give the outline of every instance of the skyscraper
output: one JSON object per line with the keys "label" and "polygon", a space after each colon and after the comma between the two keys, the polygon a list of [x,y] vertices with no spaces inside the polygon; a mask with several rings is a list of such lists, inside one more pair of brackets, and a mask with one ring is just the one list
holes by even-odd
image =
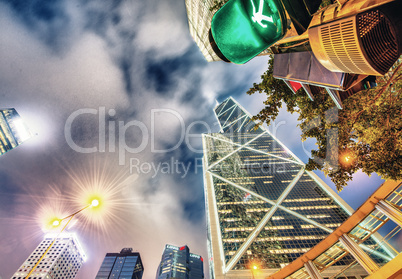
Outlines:
{"label": "skyscraper", "polygon": [[190,274],[189,278],[192,279],[202,279],[204,278],[203,263],[203,258],[199,255],[191,253],[190,252],[189,262]]}
{"label": "skyscraper", "polygon": [[47,234],[44,239],[10,279],[21,279],[26,277],[54,240],[56,240],[34,271],[29,277],[29,279],[74,279],[77,273],[85,260],[85,255],[77,238],[74,233],[63,233],[58,236],[55,234]]}
{"label": "skyscraper", "polygon": [[107,253],[97,274],[95,279],[107,279],[111,278],[116,279],[141,279],[143,274],[144,268],[142,264],[141,258],[139,252],[132,252],[132,248],[123,248],[120,253]]}
{"label": "skyscraper", "polygon": [[205,58],[208,62],[221,60],[215,53],[212,48],[209,42],[209,29],[210,31],[212,17],[214,13],[211,9],[214,4],[212,0],[203,0],[199,1],[191,0],[186,0],[185,2],[186,6],[190,33]]}
{"label": "skyscraper", "polygon": [[[209,262],[211,278],[224,278],[254,277],[255,271],[262,277],[273,273],[299,257],[323,239],[344,221],[353,211],[343,200],[312,172],[306,171],[304,163],[298,158],[263,127],[256,128],[255,122],[251,121],[251,115],[231,97],[215,107],[215,113],[221,126],[220,133],[203,134],[204,162],[204,182],[207,214]],[[380,262],[388,258],[387,252],[383,249],[377,255],[376,261]],[[350,257],[345,257],[337,263],[346,266],[354,260]],[[333,266],[329,271],[339,268],[339,266]],[[356,272],[365,272],[356,268]],[[369,243],[375,244],[372,238]],[[371,250],[366,245],[364,249]]]}
{"label": "skyscraper", "polygon": [[16,147],[31,137],[31,134],[22,119],[16,111],[16,110],[12,108],[10,109],[6,109],[0,110],[0,155],[1,155],[10,150]]}
{"label": "skyscraper", "polygon": [[158,268],[156,276],[157,279],[179,278],[186,279],[204,279],[203,266],[203,259],[201,256],[191,253],[187,245],[180,247],[175,246],[167,244],[165,247],[161,260],[161,262]]}

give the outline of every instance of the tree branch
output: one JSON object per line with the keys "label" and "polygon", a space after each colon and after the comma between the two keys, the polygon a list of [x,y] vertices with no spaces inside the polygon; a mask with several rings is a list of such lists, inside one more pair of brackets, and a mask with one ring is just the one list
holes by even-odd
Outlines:
{"label": "tree branch", "polygon": [[374,98],[370,103],[370,105],[378,99],[384,92],[389,86],[390,84],[394,79],[394,77],[396,77],[397,72],[398,74],[399,76],[399,73],[398,73],[400,68],[401,68],[402,64],[402,62],[395,70],[393,74],[389,80],[387,82],[381,89],[380,91]]}
{"label": "tree branch", "polygon": [[394,79],[396,78],[400,79],[398,78],[402,77],[402,74],[398,72],[402,65],[402,62],[395,70],[393,74],[387,82],[381,89],[379,93],[373,98],[365,108],[358,112],[352,124],[352,128],[360,116],[366,109],[368,107],[372,105],[384,92],[389,86],[390,85],[392,81],[398,81]]}

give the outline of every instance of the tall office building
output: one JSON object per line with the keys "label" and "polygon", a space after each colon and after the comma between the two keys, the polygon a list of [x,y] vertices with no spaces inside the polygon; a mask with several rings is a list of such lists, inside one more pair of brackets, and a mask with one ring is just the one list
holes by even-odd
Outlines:
{"label": "tall office building", "polygon": [[[230,97],[215,108],[215,112],[221,127],[220,133],[203,134],[204,162],[204,182],[207,214],[209,262],[211,278],[238,278],[255,276],[261,278],[271,274],[290,263],[306,252],[326,237],[346,219],[353,211],[343,200],[312,172],[306,171],[304,163],[298,158],[263,127],[256,128],[249,113]],[[354,260],[348,255],[338,262],[338,266],[329,268],[327,272],[338,270]],[[386,261],[392,253],[381,248],[376,257],[377,262]],[[376,244],[370,239],[367,246],[363,247],[368,250]],[[356,268],[354,272],[365,274],[364,270]]]}
{"label": "tall office building", "polygon": [[189,262],[189,266],[190,270],[189,277],[191,279],[202,279],[204,278],[203,259],[201,256],[196,254],[190,253]]}
{"label": "tall office building", "polygon": [[167,244],[165,247],[161,260],[161,262],[157,270],[156,279],[180,278],[183,279],[204,279],[203,266],[203,259],[201,256],[191,253],[187,245],[180,247],[175,246]]}
{"label": "tall office building", "polygon": [[[185,0],[186,7],[190,33],[205,58],[208,62],[215,61],[222,61],[216,54],[213,50],[209,40],[209,31],[211,27],[211,22],[212,18],[215,13],[219,8],[217,5],[218,2],[226,3],[227,0],[220,1],[212,0]],[[267,49],[258,55],[266,55],[272,53]]]}
{"label": "tall office building", "polygon": [[16,111],[16,110],[12,108],[10,109],[6,109],[0,110],[0,155],[1,155],[10,150],[16,147],[28,139],[32,136],[29,130],[26,126],[22,119]]}
{"label": "tall office building", "polygon": [[139,252],[132,252],[132,248],[123,248],[120,253],[107,253],[97,274],[95,279],[107,279],[111,278],[116,279],[141,279],[143,275],[144,269]]}
{"label": "tall office building", "polygon": [[85,255],[77,238],[74,233],[63,233],[58,236],[55,234],[47,234],[44,239],[33,252],[24,262],[11,279],[24,279],[37,263],[44,253],[52,243],[54,240],[54,243],[35,269],[28,278],[31,279],[74,279],[77,273],[85,260]]}

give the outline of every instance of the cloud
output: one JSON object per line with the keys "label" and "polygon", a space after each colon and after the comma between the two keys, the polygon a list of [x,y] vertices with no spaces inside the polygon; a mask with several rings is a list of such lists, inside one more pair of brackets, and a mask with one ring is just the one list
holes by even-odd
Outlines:
{"label": "cloud", "polygon": [[189,33],[183,4],[178,5],[176,1],[162,1],[153,6],[152,11],[145,16],[139,27],[138,37],[136,37],[136,41],[140,49],[144,52],[152,51],[156,60],[172,57],[180,57],[192,44],[192,39]]}
{"label": "cloud", "polygon": [[[122,178],[130,175],[130,165],[119,166],[118,139],[118,124],[136,120],[143,122],[150,132],[152,109],[164,108],[175,112],[183,119],[186,128],[195,120],[214,122],[211,112],[215,97],[225,85],[225,78],[215,90],[211,84],[211,73],[218,75],[229,67],[216,64],[217,70],[205,62],[187,34],[184,4],[173,1],[153,10],[157,2],[123,1],[105,2],[101,4],[97,1],[59,1],[54,6],[38,1],[28,7],[12,6],[1,2],[1,25],[8,27],[0,30],[1,59],[0,76],[2,103],[7,106],[15,107],[38,135],[9,153],[2,156],[0,193],[8,196],[0,208],[2,216],[6,215],[5,208],[13,209],[7,219],[0,219],[2,239],[0,244],[6,249],[18,251],[10,262],[5,260],[6,254],[1,253],[0,258],[2,276],[10,276],[41,240],[40,225],[35,221],[40,205],[52,206],[54,195],[53,188],[69,195],[77,184],[70,178],[69,173],[86,173],[96,161],[111,174],[120,174],[123,169]],[[159,173],[154,177],[149,173],[139,173],[137,178],[120,191],[126,199],[124,208],[117,213],[119,223],[113,228],[91,226],[90,230],[81,224],[83,220],[77,217],[76,230],[89,257],[79,274],[80,278],[93,278],[106,252],[117,252],[124,247],[132,247],[141,253],[146,268],[145,278],[153,278],[165,244],[188,244],[192,251],[206,257],[204,208],[201,172],[195,173],[194,156],[184,143],[168,154],[152,153],[150,140],[145,150],[137,154],[125,153],[128,162],[133,158],[149,163],[166,163],[172,160],[191,165],[192,172],[184,179],[183,172]],[[155,127],[155,148],[161,149],[174,145],[182,136],[181,123],[174,120],[175,115],[157,119]],[[94,109],[97,114],[82,114],[73,120],[71,134],[75,143],[87,147],[100,147],[100,136],[105,135],[106,153],[80,154],[73,150],[66,141],[64,129],[68,117],[79,109]],[[125,140],[130,147],[142,141],[142,136],[133,128],[127,131]],[[49,14],[46,20],[32,11],[42,5]],[[105,128],[100,127],[98,117],[105,106]],[[148,11],[150,16],[157,15],[154,28],[143,11]],[[109,140],[115,135],[115,151],[110,151]],[[162,93],[161,76],[167,80]],[[115,109],[115,115],[108,116],[109,109]],[[76,207],[69,205],[66,211],[74,211]],[[200,137],[193,145],[200,147]],[[168,29],[172,29],[171,36],[167,36]],[[112,134],[111,124],[117,129]],[[32,220],[27,227],[25,220]],[[203,127],[195,127],[196,132]]]}
{"label": "cloud", "polygon": [[[200,164],[201,154],[193,151],[201,148],[201,137],[190,137],[191,148],[183,136],[183,126],[185,135],[219,131],[212,111],[216,98],[220,101],[230,95],[237,96],[241,104],[253,114],[259,111],[264,96],[249,96],[244,93],[254,82],[258,82],[267,65],[267,57],[260,57],[240,66],[221,62],[207,63],[189,36],[184,1],[98,1],[92,0],[58,1],[50,4],[45,1],[35,1],[24,7],[22,1],[0,2],[0,25],[8,28],[0,28],[0,94],[3,106],[14,107],[38,135],[0,158],[0,197],[7,195],[0,209],[3,217],[9,212],[10,218],[0,219],[1,245],[14,250],[12,263],[6,261],[7,255],[0,253],[0,275],[7,278],[12,274],[40,241],[39,224],[32,222],[29,232],[36,231],[35,237],[30,239],[23,222],[15,220],[35,219],[39,204],[48,204],[54,196],[53,188],[68,195],[78,185],[69,174],[74,173],[81,177],[98,177],[92,172],[107,173],[112,177],[118,176],[128,182],[121,189],[122,206],[115,214],[117,223],[105,228],[93,226],[88,229],[78,221],[76,228],[90,259],[79,272],[79,278],[94,278],[106,252],[117,252],[124,247],[132,247],[140,252],[145,266],[145,278],[153,278],[165,244],[188,245],[192,251],[207,258],[202,175]],[[96,147],[98,151],[92,154],[82,154],[73,150],[66,140],[64,128],[67,120],[72,114],[83,109],[91,109],[92,113],[80,114],[72,123],[71,136],[75,143],[83,147]],[[129,164],[132,159],[139,163],[169,165],[170,169],[167,173],[135,172]],[[118,149],[122,141],[132,148],[138,147],[144,139],[147,145],[138,153]],[[138,126],[126,126],[125,134],[119,132],[119,127],[140,122],[145,126],[146,138]],[[189,166],[190,172],[183,178],[183,170],[177,171],[175,162]],[[152,142],[155,150],[169,149],[180,143],[174,150],[159,153],[152,150]],[[126,165],[118,165],[123,153]],[[101,146],[104,137],[105,152],[100,152]],[[31,196],[41,196],[37,200],[29,201]],[[288,127],[286,137],[294,127]],[[207,265],[204,270],[208,278]]]}
{"label": "cloud", "polygon": [[98,106],[102,105],[112,107],[119,106],[117,100],[124,104],[124,96],[122,92],[121,73],[113,64],[105,48],[104,43],[99,37],[86,33],[79,37],[71,47],[68,52],[62,55],[49,54],[47,46],[43,45],[34,34],[30,33],[23,26],[13,23],[13,19],[6,13],[1,16],[2,25],[10,27],[6,29],[1,29],[3,51],[0,52],[0,57],[2,61],[1,71],[2,91],[10,91],[7,87],[11,87],[18,92],[30,94],[24,97],[24,102],[29,101],[38,104],[39,100],[42,106],[51,105],[58,101],[58,106],[70,107],[78,102],[80,107],[87,106]]}
{"label": "cloud", "polygon": [[62,1],[43,2],[38,0],[28,2],[17,0],[12,2],[6,1],[0,1],[2,2],[6,2],[13,11],[13,15],[20,19],[21,23],[42,42],[49,47],[49,51],[53,51],[59,53],[65,51],[71,41],[71,38],[74,34],[74,25],[72,22],[72,17],[68,8],[68,2]]}

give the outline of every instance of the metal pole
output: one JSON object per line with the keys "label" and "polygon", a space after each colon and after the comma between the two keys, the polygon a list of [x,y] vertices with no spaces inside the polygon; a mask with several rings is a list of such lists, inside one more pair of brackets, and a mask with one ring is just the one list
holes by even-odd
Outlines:
{"label": "metal pole", "polygon": [[321,279],[323,278],[320,273],[319,271],[311,260],[304,264],[304,266],[309,275],[310,275],[311,279]]}
{"label": "metal pole", "polygon": [[91,206],[91,204],[89,204],[89,205],[79,210],[72,214],[68,215],[68,216],[61,219],[62,220],[69,218],[68,222],[65,225],[62,229],[57,235],[55,239],[54,239],[46,250],[42,255],[34,266],[25,278],[26,279],[28,279],[31,274],[33,273],[36,268],[40,263],[51,248],[60,235],[64,230],[76,214],[77,214]]}
{"label": "metal pole", "polygon": [[352,240],[348,235],[344,234],[339,239],[339,240],[350,254],[354,257],[359,264],[370,274],[372,274],[376,272],[379,268],[377,264],[359,247],[357,243]]}
{"label": "metal pole", "polygon": [[402,212],[389,203],[383,200],[380,200],[375,206],[375,208],[385,215],[394,222],[401,227],[402,227]]}
{"label": "metal pole", "polygon": [[34,266],[31,270],[27,275],[25,278],[26,279],[28,279],[31,274],[33,273],[36,268],[40,263],[51,248],[55,242],[58,238],[61,233],[62,233],[74,216],[75,215],[69,215],[71,216],[69,220],[63,228],[57,235],[46,250],[42,255]]}

